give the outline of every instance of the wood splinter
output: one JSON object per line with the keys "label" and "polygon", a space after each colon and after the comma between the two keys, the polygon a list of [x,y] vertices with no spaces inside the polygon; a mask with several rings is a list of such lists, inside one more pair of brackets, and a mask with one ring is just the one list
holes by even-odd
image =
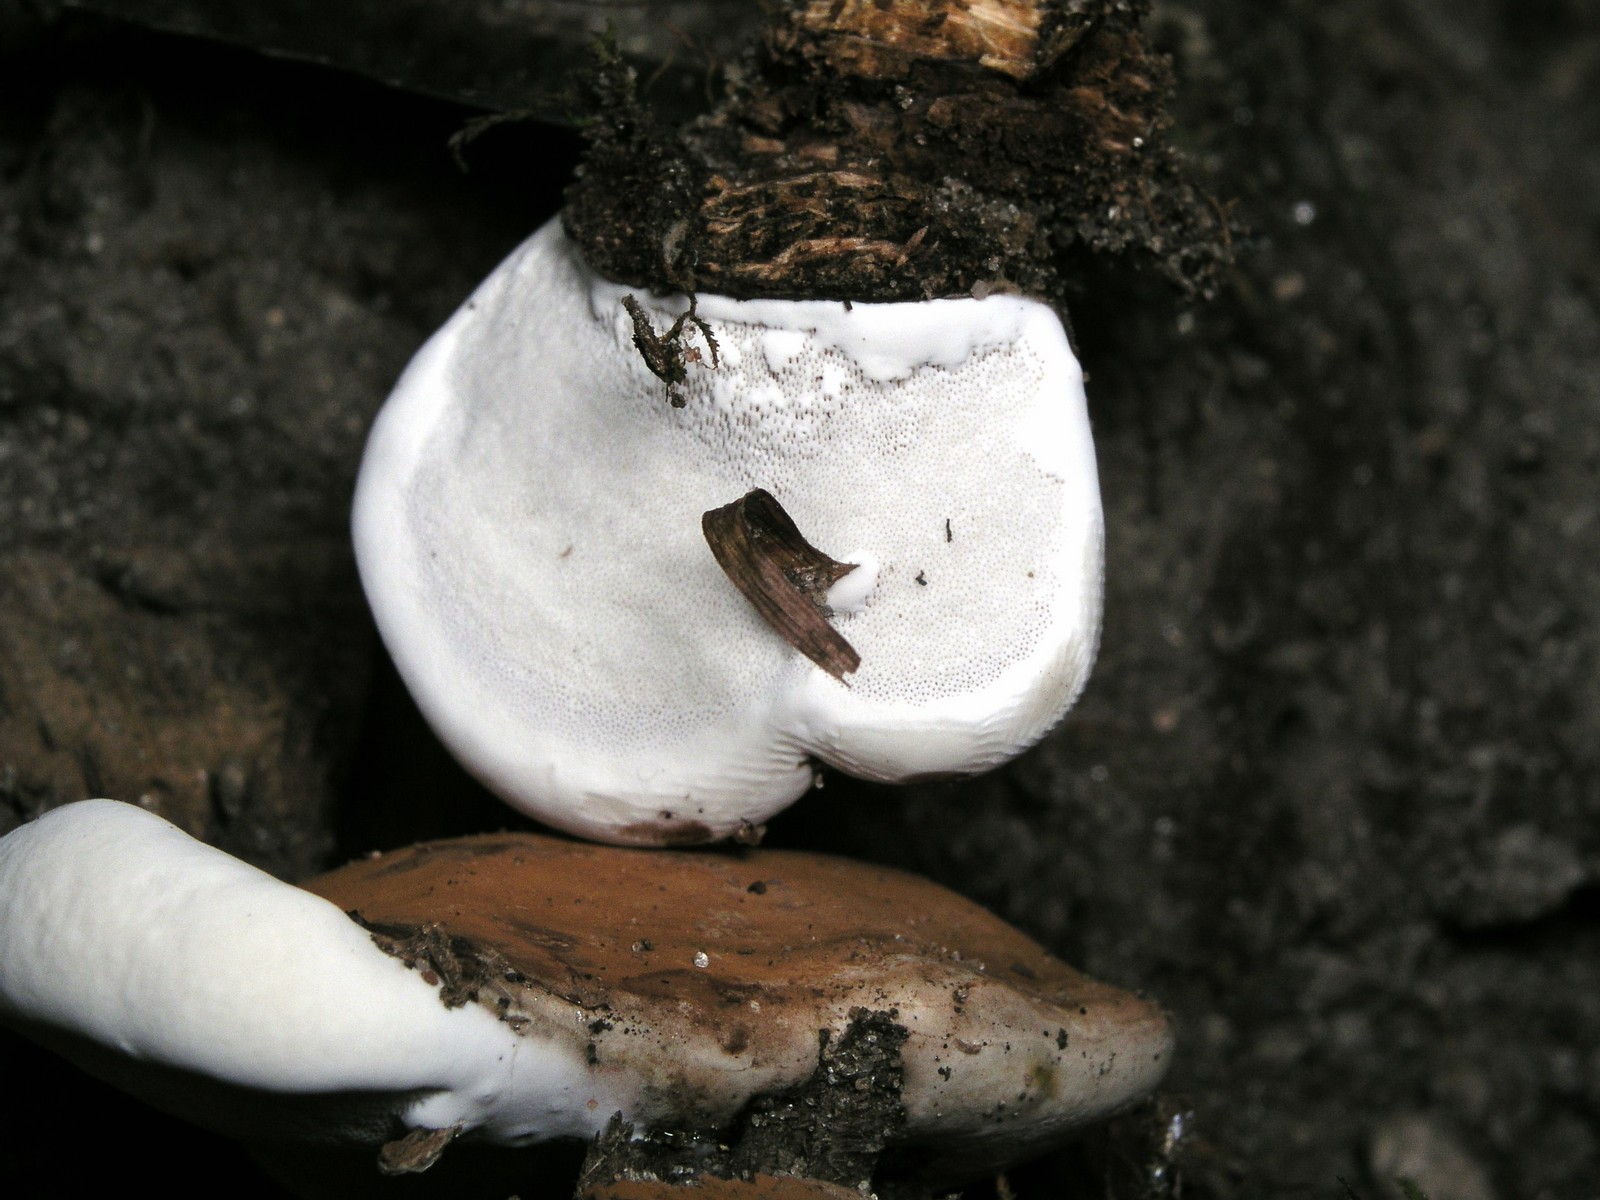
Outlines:
{"label": "wood splinter", "polygon": [[719,347],[710,326],[696,314],[697,298],[691,293],[687,310],[678,316],[665,334],[658,334],[642,306],[632,294],[622,296],[621,302],[633,325],[633,341],[650,372],[667,384],[667,399],[673,408],[685,407],[686,401],[676,388],[687,380],[687,365],[702,362],[703,357],[699,349],[687,344],[685,326],[691,324],[704,338],[713,368],[718,365]]}
{"label": "wood splinter", "polygon": [[772,629],[832,677],[841,680],[860,666],[860,654],[827,622],[832,613],[825,600],[828,589],[859,565],[836,561],[807,542],[778,500],[758,487],[732,503],[703,513],[702,529],[711,551],[728,578]]}
{"label": "wood splinter", "polygon": [[450,1143],[462,1132],[463,1125],[456,1124],[449,1127],[437,1129],[415,1128],[403,1136],[381,1146],[377,1167],[382,1174],[390,1176],[421,1173],[436,1163]]}

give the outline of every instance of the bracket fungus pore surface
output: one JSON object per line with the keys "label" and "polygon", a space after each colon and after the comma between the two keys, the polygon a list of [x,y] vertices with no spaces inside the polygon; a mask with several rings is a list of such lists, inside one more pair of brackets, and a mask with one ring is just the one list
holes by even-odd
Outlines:
{"label": "bracket fungus pore surface", "polygon": [[[1103,521],[1080,367],[1051,307],[1016,295],[859,305],[832,301],[738,300],[702,293],[681,337],[717,341],[674,387],[681,406],[662,403],[662,383],[636,345],[635,309],[664,329],[686,310],[684,297],[639,298],[589,269],[558,223],[552,221],[500,267],[415,359],[381,414],[368,443],[355,501],[354,536],[363,581],[390,653],[423,712],[458,758],[506,800],[553,826],[603,841],[659,845],[718,840],[763,821],[812,785],[814,759],[876,781],[972,773],[1000,764],[1044,735],[1078,696],[1096,652],[1101,602]],[[859,654],[859,668],[834,678],[773,630],[724,575],[702,536],[702,517],[758,487],[772,494],[807,540],[854,569],[826,592],[833,630]]]}
{"label": "bracket fungus pore surface", "polygon": [[981,908],[911,875],[812,854],[761,850],[735,855],[597,847],[528,834],[485,835],[371,856],[297,888],[278,881],[131,805],[91,800],[56,810],[0,840],[0,1017],[115,1083],[187,1118],[256,1141],[304,1139],[384,1147],[396,1170],[427,1165],[455,1136],[510,1145],[599,1134],[615,1114],[642,1130],[682,1130],[718,1138],[753,1110],[767,1114],[820,1071],[830,1039],[842,1048],[861,1021],[878,1022],[882,1077],[865,1088],[890,1102],[874,1144],[913,1149],[951,1180],[990,1170],[1043,1149],[1146,1094],[1165,1075],[1171,1042],[1165,1017],[1152,1003],[1081,975]]}

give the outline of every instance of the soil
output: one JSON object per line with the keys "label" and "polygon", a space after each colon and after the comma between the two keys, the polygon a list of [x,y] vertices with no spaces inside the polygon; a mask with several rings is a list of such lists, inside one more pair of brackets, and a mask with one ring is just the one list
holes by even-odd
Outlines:
{"label": "soil", "polygon": [[[856,1008],[836,1040],[827,1029],[819,1031],[815,1070],[803,1082],[780,1092],[760,1095],[749,1103],[719,1137],[702,1132],[665,1130],[644,1134],[614,1118],[589,1149],[576,1192],[578,1200],[614,1193],[626,1181],[653,1181],[670,1186],[743,1191],[742,1180],[770,1187],[780,1178],[805,1181],[827,1194],[827,1186],[869,1190],[887,1143],[903,1126],[901,1049],[908,1034],[893,1012]],[[925,1182],[914,1182],[903,1176],[895,1194],[905,1200],[927,1200],[931,1193]]]}
{"label": "soil", "polygon": [[[1012,1172],[993,1195],[1155,1197],[1218,1197],[1381,1197],[1401,1169],[1435,1199],[1589,1200],[1600,1184],[1600,632],[1592,619],[1600,589],[1600,312],[1600,32],[1579,0],[1372,0],[1254,5],[1197,0],[1158,8],[1152,39],[1175,57],[1175,139],[1255,232],[1216,302],[1193,307],[1115,260],[1086,268],[1070,310],[1088,371],[1108,521],[1108,627],[1090,691],[1058,732],[1009,769],[966,783],[887,790],[836,778],[770,826],[767,845],[819,848],[920,871],[980,901],[1092,975],[1159,995],[1179,1029],[1169,1095],[1110,1134]],[[502,255],[557,208],[577,139],[553,126],[500,126],[472,144],[463,176],[446,143],[475,111],[330,71],[138,29],[0,9],[0,828],[93,792],[133,799],[288,877],[422,837],[517,826],[430,741],[377,649],[344,538],[348,497],[365,427],[409,355]],[[114,1194],[134,1179],[243,1197],[281,1195],[235,1147],[152,1114],[11,1037],[0,1042],[0,1194]]]}

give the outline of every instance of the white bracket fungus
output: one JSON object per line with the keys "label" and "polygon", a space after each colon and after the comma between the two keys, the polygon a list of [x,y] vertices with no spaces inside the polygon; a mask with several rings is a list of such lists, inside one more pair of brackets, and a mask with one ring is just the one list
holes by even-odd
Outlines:
{"label": "white bracket fungus", "polygon": [[954,1176],[990,1170],[1044,1149],[1146,1094],[1165,1074],[1172,1039],[1155,1005],[1079,974],[982,909],[918,877],[816,855],[758,850],[743,856],[647,853],[526,835],[492,835],[424,845],[359,861],[299,889],[279,882],[134,806],[93,800],[58,809],[0,840],[0,1017],[121,1086],[191,1120],[257,1141],[302,1138],[387,1146],[398,1165],[426,1165],[456,1133],[508,1145],[597,1134],[615,1112],[640,1129],[721,1129],[759,1096],[780,1096],[818,1072],[820,1030],[838,1037],[869,1007],[904,1031],[891,1144],[923,1147]]}
{"label": "white bracket fungus", "polygon": [[[594,1115],[563,1097],[580,1089],[613,1110],[625,1104],[551,1036],[519,1037],[480,1006],[446,1009],[433,986],[376,947],[369,934],[334,905],[189,837],[170,823],[133,805],[99,799],[60,807],[0,839],[0,1018],[103,1078],[185,1119],[248,1139],[307,1136],[326,1141],[383,1141],[397,1116],[406,1126],[476,1129],[501,1142],[592,1134]],[[323,1109],[307,1104],[316,1095],[336,1098]]]}
{"label": "white bracket fungus", "polygon": [[[373,428],[357,489],[353,528],[361,575],[386,645],[424,714],[459,759],[507,801],[552,825],[595,839],[646,845],[727,838],[789,804],[813,782],[813,758],[872,780],[981,772],[1040,739],[1076,699],[1096,653],[1102,585],[1103,523],[1080,369],[1051,307],[1012,295],[888,304],[698,298],[694,321],[677,326],[692,350],[714,334],[674,387],[675,408],[635,343],[638,310],[664,329],[684,314],[683,297],[623,303],[628,290],[595,275],[552,221],[502,265],[415,358]],[[858,568],[835,584],[833,625],[861,657],[848,679],[832,678],[775,634],[723,575],[701,536],[701,516],[759,487],[773,494],[812,543]]]}

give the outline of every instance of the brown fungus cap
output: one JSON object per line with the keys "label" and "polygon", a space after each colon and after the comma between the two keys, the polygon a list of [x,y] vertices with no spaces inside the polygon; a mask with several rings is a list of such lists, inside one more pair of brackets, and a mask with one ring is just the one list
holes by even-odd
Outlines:
{"label": "brown fungus cap", "polygon": [[425,844],[354,863],[306,885],[356,917],[381,946],[438,985],[445,1005],[482,1004],[527,1037],[568,1045],[586,1062],[597,1093],[635,1097],[624,1117],[641,1129],[726,1129],[756,1101],[800,1088],[867,1014],[885,1014],[904,1035],[891,1146],[929,1145],[948,1171],[981,1171],[1033,1153],[1149,1092],[1165,1073],[1172,1043],[1167,1022],[1155,1004],[1082,975],[991,914],[941,887],[908,874],[812,854],[757,849],[739,854],[631,850],[504,834]]}
{"label": "brown fungus cap", "polygon": [[763,41],[728,72],[728,93],[709,115],[678,131],[660,130],[634,97],[632,80],[618,59],[604,67],[593,93],[587,161],[569,194],[564,224],[594,269],[627,285],[752,297],[897,301],[1013,290],[1059,303],[1075,270],[1065,257],[1080,251],[1130,256],[1192,294],[1209,294],[1231,254],[1232,220],[1194,181],[1188,163],[1167,143],[1170,66],[1144,39],[1148,0],[785,0],[773,5]]}

